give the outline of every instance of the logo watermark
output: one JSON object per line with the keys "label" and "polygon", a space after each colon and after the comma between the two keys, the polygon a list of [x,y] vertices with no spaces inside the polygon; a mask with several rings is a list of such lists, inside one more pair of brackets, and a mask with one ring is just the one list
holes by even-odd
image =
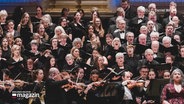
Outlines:
{"label": "logo watermark", "polygon": [[33,93],[30,91],[12,91],[12,98],[24,98],[28,99],[29,98],[33,98],[40,97],[40,94],[35,92]]}

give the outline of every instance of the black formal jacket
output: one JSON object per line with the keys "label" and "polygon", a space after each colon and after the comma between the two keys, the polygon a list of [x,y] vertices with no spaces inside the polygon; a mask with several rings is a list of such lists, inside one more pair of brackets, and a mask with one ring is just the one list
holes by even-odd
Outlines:
{"label": "black formal jacket", "polygon": [[138,36],[140,28],[144,23],[147,23],[148,19],[147,17],[142,18],[142,22],[138,23],[139,18],[137,16],[133,18],[132,19],[130,22],[130,29],[133,33],[134,32],[136,38]]}
{"label": "black formal jacket", "polygon": [[66,92],[60,87],[63,85],[64,85],[68,83],[68,80],[55,81],[55,80],[48,78],[45,83],[46,93],[45,100],[45,104],[67,104],[66,98],[66,94],[65,96]]}

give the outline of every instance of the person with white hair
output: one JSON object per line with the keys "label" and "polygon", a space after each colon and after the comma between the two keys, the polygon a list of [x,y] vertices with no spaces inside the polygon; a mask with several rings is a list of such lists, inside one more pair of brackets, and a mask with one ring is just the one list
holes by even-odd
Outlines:
{"label": "person with white hair", "polygon": [[40,21],[41,24],[43,24],[46,32],[49,36],[50,39],[54,37],[52,36],[56,35],[54,34],[54,30],[56,26],[56,24],[52,23],[52,19],[50,15],[49,14],[45,14],[44,17],[43,15]]}
{"label": "person with white hair", "polygon": [[0,21],[1,25],[6,24],[6,19],[8,16],[8,14],[6,10],[1,10],[0,13]]}
{"label": "person with white hair", "polygon": [[131,45],[134,43],[134,33],[132,32],[127,32],[126,34],[126,38],[127,42],[123,43],[122,46],[126,51],[126,46]]}
{"label": "person with white hair", "polygon": [[109,63],[109,67],[110,66],[115,64],[115,57],[116,53],[121,52],[125,52],[124,48],[121,46],[121,42],[119,38],[117,38],[117,37],[113,39],[112,43],[112,47],[108,50],[107,54]]}
{"label": "person with white hair", "polygon": [[163,52],[162,54],[159,50],[160,44],[158,41],[152,41],[151,44],[151,49],[152,49],[154,54],[153,55],[154,59],[157,58],[163,58],[164,57]]}
{"label": "person with white hair", "polygon": [[120,21],[119,19],[118,25],[117,23],[118,29],[115,30],[113,34],[114,37],[118,37],[123,45],[124,42],[126,42],[125,38],[127,30],[126,29],[126,21],[122,19]]}
{"label": "person with white hair", "polygon": [[161,51],[163,52],[165,56],[168,55],[177,55],[178,53],[178,49],[177,42],[172,41],[174,40],[174,39],[168,36],[164,36],[162,39],[162,41],[163,47]]}
{"label": "person with white hair", "polygon": [[143,25],[140,27],[139,33],[140,31],[140,34],[144,34],[148,36],[149,36],[148,33],[149,33],[148,28],[147,26]]}
{"label": "person with white hair", "polygon": [[174,28],[175,34],[177,31],[177,34],[182,35],[184,33],[183,28],[182,22],[181,21],[178,16],[173,16],[172,20],[174,23]]}
{"label": "person with white hair", "polygon": [[144,34],[140,34],[138,37],[138,43],[145,46],[147,45],[147,36]]}
{"label": "person with white hair", "polygon": [[[176,6],[170,6],[168,15],[164,18],[163,19],[162,24],[164,28],[171,20],[172,22],[172,18],[175,16],[178,16],[177,10]],[[183,17],[181,17],[180,20],[183,20],[181,18]]]}
{"label": "person with white hair", "polygon": [[148,6],[148,10],[149,12],[152,11],[157,12],[157,8],[155,3],[150,3]]}
{"label": "person with white hair", "polygon": [[150,19],[147,23],[148,33],[150,33],[154,31],[156,31],[156,29],[153,21],[151,20]]}
{"label": "person with white hair", "polygon": [[171,42],[171,38],[167,36],[165,36],[164,38],[163,36],[162,43],[165,48],[168,48],[172,46]]}
{"label": "person with white hair", "polygon": [[183,104],[184,102],[183,98],[184,90],[184,75],[181,69],[175,69],[171,74],[170,79],[170,83],[165,85],[163,89],[162,88],[161,99],[162,104]]}
{"label": "person with white hair", "polygon": [[125,19],[121,16],[118,16],[115,21],[115,24],[109,25],[108,33],[109,33],[113,34],[116,29],[118,29],[118,24],[120,20],[124,20]]}
{"label": "person with white hair", "polygon": [[144,55],[145,55],[145,59],[139,60],[138,63],[138,69],[142,67],[140,66],[146,65],[147,66],[156,65],[160,64],[155,60],[154,59],[154,55],[153,57],[154,53],[152,49],[146,49]]}
{"label": "person with white hair", "polygon": [[59,38],[62,34],[62,33],[66,34],[64,29],[62,28],[64,27],[58,26],[54,29],[54,34],[55,32],[54,38],[58,38],[59,40]]}
{"label": "person with white hair", "polygon": [[133,33],[134,31],[134,34],[140,33],[139,32],[140,27],[144,24],[147,23],[148,19],[145,15],[145,7],[144,6],[140,6],[138,7],[137,8],[137,16],[133,18],[132,19],[130,22],[130,29]]}
{"label": "person with white hair", "polygon": [[121,73],[122,73],[127,70],[128,71],[133,72],[130,70],[133,70],[128,67],[130,66],[125,66],[124,61],[125,61],[124,58],[124,53],[122,52],[118,52],[115,56],[115,62],[116,62],[112,67],[113,70],[110,70],[114,72],[112,72],[113,74],[111,76],[111,80],[114,81],[121,81],[122,80],[121,77]]}
{"label": "person with white hair", "polygon": [[[109,19],[109,25],[112,25],[116,23],[116,18],[120,16],[121,17],[124,19],[125,19],[125,12],[123,8],[122,7],[118,7],[116,11],[116,16],[113,17]],[[127,19],[126,18],[126,20],[127,20]]]}
{"label": "person with white hair", "polygon": [[156,31],[160,33],[164,32],[163,31],[163,27],[162,24],[159,23],[160,19],[158,18],[161,17],[157,15],[156,12],[152,11],[151,10],[148,14],[148,20],[149,20],[153,21],[154,25],[154,29],[153,27],[154,31]]}
{"label": "person with white hair", "polygon": [[151,41],[158,41],[159,39],[159,33],[157,32],[152,32],[151,31],[150,36]]}
{"label": "person with white hair", "polygon": [[70,79],[61,79],[61,78],[60,74],[61,75],[58,69],[59,68],[53,67],[49,69],[49,74],[48,78],[45,83],[46,94],[45,99],[46,104],[54,104],[52,103],[59,104],[67,104],[65,103],[66,99],[66,96],[64,96],[66,93],[63,87],[62,89],[62,86],[69,83],[72,83]]}

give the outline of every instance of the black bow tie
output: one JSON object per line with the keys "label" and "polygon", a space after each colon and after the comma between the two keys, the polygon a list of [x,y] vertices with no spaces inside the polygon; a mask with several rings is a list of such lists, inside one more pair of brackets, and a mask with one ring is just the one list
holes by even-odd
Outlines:
{"label": "black bow tie", "polygon": [[124,33],[124,31],[119,31],[120,33]]}
{"label": "black bow tie", "polygon": [[138,20],[143,20],[143,18],[138,18]]}

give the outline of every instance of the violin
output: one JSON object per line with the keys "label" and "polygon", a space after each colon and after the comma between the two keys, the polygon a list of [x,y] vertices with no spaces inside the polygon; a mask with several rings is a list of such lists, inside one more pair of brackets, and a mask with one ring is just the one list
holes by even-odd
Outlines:
{"label": "violin", "polygon": [[22,80],[14,80],[13,82],[15,85],[15,87],[21,87],[25,84],[31,84],[28,82],[26,82]]}
{"label": "violin", "polygon": [[9,82],[5,81],[0,81],[0,85],[5,87],[5,89],[9,89],[11,86],[11,84]]}
{"label": "violin", "polygon": [[9,82],[12,82],[15,86],[16,87],[21,87],[25,84],[29,84],[31,83],[20,80],[8,80],[4,81],[0,81],[0,85],[6,86],[5,87],[5,88],[9,88],[13,85]]}
{"label": "violin", "polygon": [[135,87],[143,87],[145,82],[146,81],[142,80],[133,81],[132,80],[128,82],[127,86],[130,90],[131,89]]}

